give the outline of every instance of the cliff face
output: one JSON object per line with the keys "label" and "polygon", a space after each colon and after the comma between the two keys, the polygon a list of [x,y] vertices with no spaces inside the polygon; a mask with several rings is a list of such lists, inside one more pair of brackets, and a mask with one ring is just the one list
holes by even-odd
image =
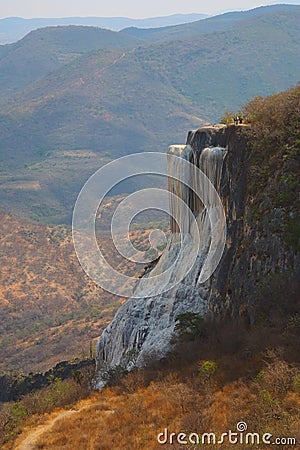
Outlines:
{"label": "cliff face", "polygon": [[[203,274],[204,264],[211,242],[209,236],[213,231],[203,216],[203,209],[186,190],[171,182],[169,188],[185,201],[193,211],[207,238],[201,242],[193,266],[181,283],[161,295],[155,295],[145,292],[145,298],[130,299],[120,308],[111,324],[104,331],[97,345],[96,369],[97,387],[102,385],[101,377],[104,372],[116,366],[121,366],[126,369],[147,364],[148,359],[164,357],[172,348],[172,341],[177,315],[186,312],[192,312],[204,316],[209,314],[216,318],[224,315],[251,325],[256,298],[266,278],[278,274],[286,274],[293,278],[300,261],[298,254],[285,243],[281,230],[285,212],[277,208],[271,208],[269,215],[258,217],[254,214],[255,189],[249,189],[249,181],[251,162],[251,152],[248,148],[247,139],[242,127],[226,126],[204,127],[195,131],[189,132],[186,147],[171,147],[169,151],[199,167],[210,178],[220,195],[226,216],[227,230],[225,247],[220,263],[210,278],[205,281]],[[156,266],[152,269],[151,274],[162,273],[171,261],[174,261],[180,252],[176,225],[172,223],[172,235],[167,247]],[[177,262],[176,271],[183,270],[194,250],[193,245],[187,234],[183,240],[184,251]],[[172,281],[170,278],[165,281],[167,286]],[[263,201],[268,202],[267,194]]]}
{"label": "cliff face", "polygon": [[[278,189],[275,180],[282,171],[280,160],[275,174],[269,171],[264,184],[257,184],[257,177],[253,183],[254,174],[256,170],[254,153],[243,128],[229,127],[216,135],[216,139],[224,145],[223,138],[228,146],[228,153],[223,169],[220,191],[226,214],[227,226],[227,240],[225,249],[219,265],[212,277],[208,300],[208,309],[212,316],[217,318],[224,315],[247,325],[253,325],[257,315],[257,309],[261,307],[258,300],[266,301],[261,297],[283,285],[289,286],[291,294],[293,284],[298,284],[300,259],[296,244],[292,245],[286,238],[286,225],[290,217],[293,218],[296,213],[292,212],[293,208],[280,207],[274,199],[274,190]],[[201,129],[193,133],[189,133],[188,141],[195,149],[201,142]],[[272,296],[280,302],[279,293],[275,291]],[[280,196],[280,192],[276,192],[276,196]],[[278,159],[278,154],[273,157]]]}

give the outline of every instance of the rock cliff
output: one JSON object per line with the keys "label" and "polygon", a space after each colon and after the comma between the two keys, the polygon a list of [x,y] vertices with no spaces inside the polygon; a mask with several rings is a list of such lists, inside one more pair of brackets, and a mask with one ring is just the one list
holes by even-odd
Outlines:
{"label": "rock cliff", "polygon": [[[149,360],[163,358],[172,348],[172,340],[178,315],[187,311],[204,316],[209,314],[215,318],[226,316],[243,322],[250,326],[254,319],[255,300],[264,282],[277,274],[286,274],[291,278],[295,275],[299,262],[299,255],[292,247],[286,244],[282,231],[283,216],[287,213],[279,208],[269,208],[269,214],[257,216],[255,199],[258,187],[249,183],[252,168],[251,153],[244,127],[215,125],[189,132],[186,146],[169,148],[169,152],[189,161],[200,168],[210,179],[219,193],[225,211],[227,228],[225,248],[217,268],[209,279],[203,278],[204,263],[211,242],[209,238],[202,242],[191,269],[183,280],[170,290],[160,295],[146,291],[144,298],[131,298],[120,308],[112,322],[104,331],[97,344],[96,371],[96,385],[100,388],[103,384],[102,375],[110,369],[119,366],[130,370],[132,367],[146,365]],[[179,255],[178,231],[172,222],[172,235],[165,251],[151,273],[160,273]],[[203,205],[199,204],[192,196],[171,182],[168,187],[185,201],[192,210],[208,237],[212,231],[203,217]],[[189,256],[193,254],[193,243],[186,235],[183,240],[185,251],[183,257],[178,261],[177,270],[184,268]],[[262,201],[268,203],[268,194]],[[173,280],[167,279],[166,286]],[[259,210],[264,207],[259,203]]]}

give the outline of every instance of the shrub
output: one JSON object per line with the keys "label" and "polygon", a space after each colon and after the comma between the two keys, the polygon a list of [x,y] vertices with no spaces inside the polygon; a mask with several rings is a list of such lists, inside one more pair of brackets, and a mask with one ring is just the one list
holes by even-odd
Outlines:
{"label": "shrub", "polygon": [[232,112],[228,111],[226,111],[222,117],[220,121],[223,124],[228,125],[232,123],[233,123],[233,117],[236,115]]}
{"label": "shrub", "polygon": [[294,378],[293,381],[293,389],[296,393],[300,394],[300,373],[297,373]]}
{"label": "shrub", "polygon": [[115,386],[119,382],[122,377],[128,373],[122,366],[118,365],[118,366],[113,367],[107,371],[102,374],[101,377],[102,381],[108,386]]}
{"label": "shrub", "polygon": [[286,393],[292,386],[295,379],[296,369],[292,366],[291,366],[286,362],[277,358],[273,360],[266,365],[265,369],[260,371],[256,378],[256,381],[263,390],[267,392],[271,392],[277,395]]}
{"label": "shrub", "polygon": [[188,337],[193,338],[200,337],[205,335],[204,320],[202,316],[198,314],[191,312],[187,312],[177,315],[176,320],[175,331],[177,331],[181,337]]}
{"label": "shrub", "polygon": [[300,84],[290,90],[269,96],[265,98],[261,97],[256,97],[251,101],[245,105],[242,114],[252,124],[250,133],[256,140],[260,141],[262,148],[267,144],[273,144],[277,146],[284,146],[288,152],[293,151],[295,146],[298,148],[298,156],[299,154],[299,142],[300,134],[298,126],[300,113]]}
{"label": "shrub", "polygon": [[213,361],[207,360],[208,361],[204,361],[200,366],[200,377],[205,380],[209,380],[216,372],[217,368],[217,364]]}

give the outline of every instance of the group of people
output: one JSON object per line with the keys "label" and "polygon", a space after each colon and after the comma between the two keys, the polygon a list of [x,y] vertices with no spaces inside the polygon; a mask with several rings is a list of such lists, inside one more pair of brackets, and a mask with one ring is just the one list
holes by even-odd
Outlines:
{"label": "group of people", "polygon": [[234,125],[242,124],[243,122],[243,118],[238,116],[234,116],[233,119]]}

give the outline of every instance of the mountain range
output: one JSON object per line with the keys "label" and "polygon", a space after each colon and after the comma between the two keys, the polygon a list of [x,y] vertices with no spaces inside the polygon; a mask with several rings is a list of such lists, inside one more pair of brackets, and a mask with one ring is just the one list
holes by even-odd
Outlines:
{"label": "mountain range", "polygon": [[124,17],[79,17],[57,18],[38,18],[26,19],[18,17],[11,17],[0,19],[0,44],[5,44],[14,42],[20,39],[33,30],[45,27],[54,26],[66,26],[70,25],[99,27],[111,30],[118,31],[127,27],[151,28],[158,27],[162,27],[192,22],[208,17],[206,14],[174,14],[169,16],[155,17],[143,19],[135,19]]}
{"label": "mountain range", "polygon": [[[116,32],[84,25],[54,26],[34,30],[17,42],[0,46],[0,445],[3,450],[27,448],[90,448],[157,449],[157,437],[171,437],[181,430],[210,443],[228,429],[247,428],[257,436],[286,436],[280,442],[294,448],[300,440],[299,303],[300,232],[299,217],[300,140],[299,127],[299,31],[300,7],[280,5],[206,18],[189,24],[146,29],[131,26]],[[178,235],[172,235],[166,215],[149,208],[134,217],[127,234],[134,248],[149,256],[155,228],[171,236],[163,254],[145,267],[120,256],[111,235],[112,217],[125,196],[135,185],[159,186],[159,177],[127,180],[108,196],[96,213],[95,238],[108,263],[118,272],[137,278],[136,289],[175,260],[169,282],[184,271],[185,262],[191,264],[180,285],[162,295],[126,300],[102,290],[84,272],[76,257],[70,224],[76,196],[91,173],[120,155],[147,150],[165,151],[174,142],[190,144],[181,155],[203,170],[215,185],[226,213],[227,242],[219,265],[208,282],[200,283],[206,249],[193,260],[188,236],[181,239],[178,259]],[[188,188],[171,182],[168,187],[187,202],[199,221],[206,217]],[[201,245],[206,234],[209,251],[213,250],[213,227],[220,232],[221,223],[201,227]],[[202,123],[221,120],[227,125],[207,126],[185,134]],[[230,123],[233,115],[242,114],[246,122],[238,126]],[[146,368],[132,371],[144,351]],[[97,379],[110,387],[91,393]],[[98,341],[99,336],[118,308],[117,316]],[[172,353],[161,352],[168,341],[173,347]],[[190,171],[189,184],[197,184],[194,170]],[[117,280],[112,276],[109,288],[114,293]],[[202,187],[204,199],[213,192]],[[96,375],[91,362],[96,355]],[[183,174],[181,164],[172,168]],[[231,443],[224,442],[224,449],[231,449]]]}
{"label": "mountain range", "polygon": [[[300,6],[277,5],[244,12],[229,13],[188,24],[147,30],[131,28],[118,32],[83,26],[51,27],[33,31],[17,43],[0,47],[0,76],[1,192],[3,204],[11,207],[13,212],[26,209],[29,216],[34,217],[32,205],[43,204],[50,214],[41,215],[40,220],[59,222],[70,216],[74,200],[87,176],[97,168],[87,158],[112,158],[139,151],[163,151],[172,143],[185,141],[187,131],[204,123],[219,121],[225,110],[237,111],[243,103],[256,95],[267,95],[288,88],[298,82],[300,69],[299,54],[299,32]],[[76,170],[71,173],[67,170],[55,171],[56,157],[63,166],[63,152],[68,152],[68,161]],[[25,188],[37,181],[38,189]],[[18,196],[14,195],[17,184]]]}

